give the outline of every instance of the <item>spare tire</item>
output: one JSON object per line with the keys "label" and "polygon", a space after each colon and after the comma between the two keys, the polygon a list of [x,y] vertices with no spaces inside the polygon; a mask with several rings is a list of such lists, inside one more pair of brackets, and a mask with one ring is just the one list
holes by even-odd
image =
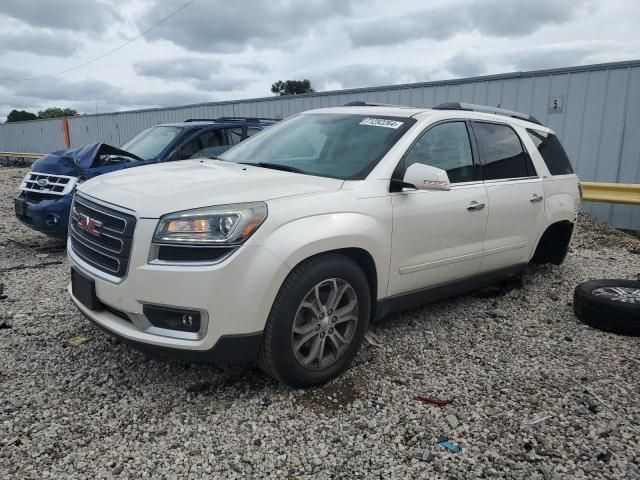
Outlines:
{"label": "spare tire", "polygon": [[628,280],[602,279],[585,282],[576,287],[574,293],[574,312],[577,318],[589,325],[604,331],[633,336],[640,336],[640,281]]}

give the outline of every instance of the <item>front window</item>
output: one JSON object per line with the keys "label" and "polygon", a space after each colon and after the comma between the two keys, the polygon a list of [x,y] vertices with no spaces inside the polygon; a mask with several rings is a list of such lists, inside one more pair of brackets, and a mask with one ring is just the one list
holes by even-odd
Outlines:
{"label": "front window", "polygon": [[411,148],[404,157],[404,170],[415,163],[421,163],[439,168],[446,171],[451,183],[469,182],[474,180],[474,165],[472,151],[466,126],[463,121],[442,123],[429,129]]}
{"label": "front window", "polygon": [[312,113],[297,115],[275,125],[224,153],[221,158],[228,161],[251,164],[267,164],[290,168],[305,174],[345,179],[363,179],[416,120],[404,117],[388,117],[369,115]]}
{"label": "front window", "polygon": [[181,127],[157,126],[142,131],[137,135],[122,146],[121,149],[133,154],[145,160],[151,160],[155,158],[178,136],[182,129]]}

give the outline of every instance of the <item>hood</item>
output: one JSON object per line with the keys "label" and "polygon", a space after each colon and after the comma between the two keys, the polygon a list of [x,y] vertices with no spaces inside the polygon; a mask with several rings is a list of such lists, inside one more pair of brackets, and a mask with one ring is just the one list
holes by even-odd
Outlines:
{"label": "hood", "polygon": [[140,158],[128,152],[104,143],[96,143],[85,146],[81,148],[60,150],[50,153],[33,163],[32,170],[37,172],[61,175],[80,176],[84,174],[86,170],[103,165],[100,158],[105,155],[112,155],[130,157],[141,161]]}
{"label": "hood", "polygon": [[186,160],[182,161],[151,165],[120,171],[97,177],[80,185],[79,191],[103,201],[136,211],[141,218],[157,218],[168,213],[208,206],[270,200],[277,198],[339,190],[342,186],[343,180],[313,176],[268,169],[249,165],[215,160]]}

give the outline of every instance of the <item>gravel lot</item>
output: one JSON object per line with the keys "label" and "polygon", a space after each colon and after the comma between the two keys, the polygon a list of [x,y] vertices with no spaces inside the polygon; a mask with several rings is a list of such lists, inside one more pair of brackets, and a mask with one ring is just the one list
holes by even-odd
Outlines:
{"label": "gravel lot", "polygon": [[[18,224],[14,219],[12,198],[27,168],[0,168],[0,277],[7,298],[0,300],[0,478],[198,478],[202,477],[425,478],[591,478],[636,479],[640,477],[640,339],[598,332],[578,322],[572,312],[571,300],[575,284],[593,278],[637,278],[640,273],[640,242],[585,216],[571,252],[564,266],[531,268],[522,280],[386,318],[371,327],[383,346],[366,345],[348,373],[324,387],[304,391],[285,389],[255,369],[223,369],[150,359],[94,329],[74,308],[67,296],[68,269],[63,246]],[[415,394],[452,401],[441,408],[414,401]],[[444,435],[462,448],[455,454],[436,443]],[[552,415],[543,422],[528,424],[537,415]]]}

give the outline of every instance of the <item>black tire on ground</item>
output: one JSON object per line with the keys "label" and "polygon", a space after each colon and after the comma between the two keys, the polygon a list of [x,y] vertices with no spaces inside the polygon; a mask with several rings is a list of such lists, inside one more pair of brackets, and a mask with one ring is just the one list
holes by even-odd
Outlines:
{"label": "black tire on ground", "polygon": [[[607,280],[603,279],[584,282],[576,287],[574,293],[574,312],[577,318],[588,325],[604,331],[633,336],[640,336],[640,285],[640,281],[628,280]],[[616,287],[620,289],[621,294],[616,300],[614,296],[596,295],[603,290],[611,292]],[[626,297],[626,301],[621,300]]]}
{"label": "black tire on ground", "polygon": [[[371,294],[367,279],[361,268],[352,260],[344,255],[331,253],[316,256],[302,262],[290,272],[280,289],[273,304],[264,330],[263,341],[258,353],[258,364],[263,371],[274,378],[291,387],[308,387],[325,383],[346,369],[358,351],[369,323],[371,308]],[[350,284],[357,298],[358,308],[357,322],[351,342],[333,364],[321,369],[309,369],[302,365],[295,357],[292,335],[292,331],[298,307],[310,290],[320,282],[333,278],[342,279]]]}

